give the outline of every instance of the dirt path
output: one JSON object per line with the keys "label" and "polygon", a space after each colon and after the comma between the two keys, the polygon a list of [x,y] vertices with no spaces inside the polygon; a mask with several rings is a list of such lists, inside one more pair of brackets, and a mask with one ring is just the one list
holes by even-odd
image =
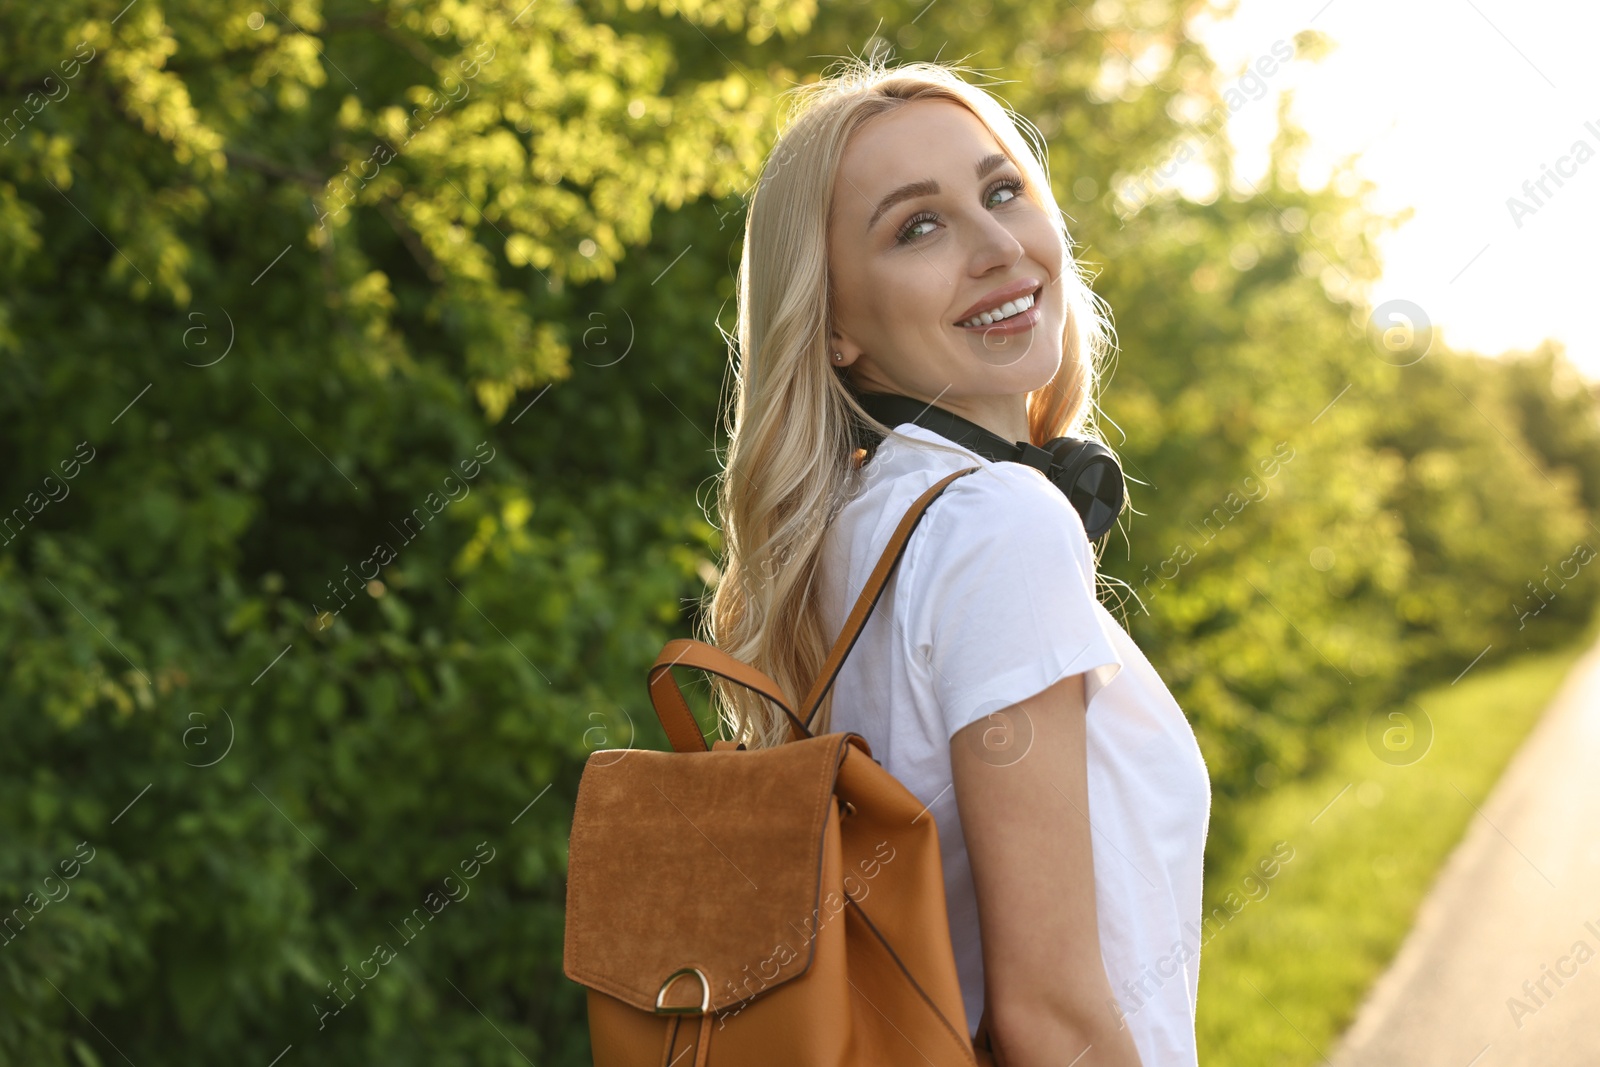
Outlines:
{"label": "dirt path", "polygon": [[1376,983],[1331,1057],[1336,1067],[1558,1067],[1600,1064],[1600,646],[1594,647],[1579,662],[1484,804],[1422,905],[1418,919],[1389,970]]}

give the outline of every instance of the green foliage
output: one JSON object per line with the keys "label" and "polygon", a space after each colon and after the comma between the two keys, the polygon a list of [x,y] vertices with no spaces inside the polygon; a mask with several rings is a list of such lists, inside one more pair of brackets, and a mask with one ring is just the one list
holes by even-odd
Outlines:
{"label": "green foliage", "polygon": [[[1376,359],[1363,330],[1375,227],[1355,192],[1295,188],[1289,126],[1260,189],[1203,203],[1160,195],[1131,212],[1118,193],[1190,134],[1176,117],[1231,101],[1185,27],[1188,5],[1110,2],[1067,11],[1014,2],[819,9],[804,0],[650,5],[398,0],[284,0],[255,9],[214,0],[68,0],[0,8],[0,656],[4,665],[0,877],[0,1063],[271,1062],[445,1064],[588,1062],[581,991],[560,974],[566,840],[579,770],[593,748],[662,745],[641,681],[664,641],[684,634],[720,546],[709,502],[744,195],[773,136],[778,93],[863,45],[907,58],[968,58],[1048,140],[1055,191],[1118,319],[1121,362],[1105,396],[1106,431],[1140,485],[1104,568],[1131,588],[1129,625],[1196,724],[1219,791],[1216,854],[1232,847],[1226,800],[1306,771],[1366,706],[1487,657],[1556,641],[1593,593],[1587,570],[1521,628],[1514,609],[1584,535],[1600,483],[1592,403],[1555,352],[1508,364],[1436,353],[1404,369]],[[1222,139],[1203,152],[1230,179]],[[80,843],[95,857],[65,878]]]}
{"label": "green foliage", "polygon": [[[678,70],[662,34],[620,33],[564,5],[237,5],[143,1],[125,10],[85,3],[4,11],[3,101],[24,111],[0,129],[1,354],[7,526],[0,554],[0,632],[7,679],[0,893],[16,914],[0,953],[0,1061],[47,1064],[136,1059],[205,1063],[294,1049],[284,1063],[582,1061],[581,996],[559,973],[567,826],[582,756],[598,744],[660,744],[636,705],[641,664],[666,640],[713,533],[680,486],[623,474],[651,457],[653,411],[541,389],[570,375],[574,345],[598,346],[595,296],[629,248],[636,266],[655,210],[728,193],[756,164],[773,86]],[[97,852],[55,904],[40,885],[81,841]],[[623,316],[613,315],[614,352],[628,342]],[[465,876],[479,846],[495,859]]]}

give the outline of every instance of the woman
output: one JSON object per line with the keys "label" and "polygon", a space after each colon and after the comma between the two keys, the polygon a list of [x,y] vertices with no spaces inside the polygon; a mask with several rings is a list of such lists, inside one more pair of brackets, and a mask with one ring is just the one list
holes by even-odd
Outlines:
{"label": "woman", "polygon": [[[999,1061],[1013,1067],[1194,1064],[1202,857],[1211,801],[1207,771],[1189,724],[1149,662],[1095,596],[1096,560],[1078,512],[1037,469],[987,459],[913,422],[890,428],[869,417],[856,395],[889,392],[936,404],[1009,440],[1039,443],[1083,428],[1108,331],[1076,262],[1046,174],[1000,103],[944,66],[917,63],[890,69],[858,62],[843,75],[796,89],[803,105],[768,158],[749,211],[740,278],[738,343],[741,357],[720,498],[726,558],[708,613],[709,640],[774,677],[788,693],[805,693],[895,525],[913,499],[948,472],[979,464],[932,503],[812,726],[815,732],[853,730],[867,738],[877,759],[926,804],[939,829],[951,935],[972,1033],[987,1006]],[[717,692],[732,737],[754,748],[787,740],[787,720],[746,691],[719,681]]]}

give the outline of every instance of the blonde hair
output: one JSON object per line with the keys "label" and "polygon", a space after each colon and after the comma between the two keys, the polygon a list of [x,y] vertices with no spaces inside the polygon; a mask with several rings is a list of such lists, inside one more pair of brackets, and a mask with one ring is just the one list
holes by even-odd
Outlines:
{"label": "blonde hair", "polygon": [[[1037,135],[1036,128],[956,73],[961,67],[920,61],[887,68],[880,61],[850,59],[841,73],[785,92],[794,105],[760,174],[748,211],[739,275],[733,399],[727,422],[728,446],[716,489],[724,542],[723,563],[703,619],[703,639],[771,676],[793,703],[804,700],[838,634],[825,631],[815,580],[827,525],[857,488],[862,473],[852,419],[887,437],[902,437],[863,411],[829,353],[831,294],[826,242],[835,177],[848,140],[864,122],[918,99],[943,99],[964,105],[984,124],[1020,170],[1060,233],[1068,253],[1062,279],[1067,307],[1062,364],[1053,379],[1027,396],[1030,439],[1036,446],[1067,433],[1085,436],[1102,359],[1111,348],[1111,327],[1071,250],[1065,219],[1051,194],[1042,135],[1037,156],[1019,130],[1019,123]],[[713,695],[727,736],[754,749],[790,741],[790,722],[782,710],[733,682],[712,675]],[[813,734],[830,732],[832,688],[810,724]],[[791,703],[802,721],[809,709]]]}

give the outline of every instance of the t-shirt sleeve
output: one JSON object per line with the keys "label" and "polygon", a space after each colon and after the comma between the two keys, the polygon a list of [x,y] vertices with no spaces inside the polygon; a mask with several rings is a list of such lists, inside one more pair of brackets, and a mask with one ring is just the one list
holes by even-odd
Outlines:
{"label": "t-shirt sleeve", "polygon": [[1035,470],[1018,464],[998,463],[956,480],[932,503],[913,534],[905,556],[908,657],[934,692],[946,740],[971,722],[1040,693],[1062,678],[1083,672],[1088,703],[1123,666],[1108,628],[1117,625],[1097,608],[1093,552],[1080,516],[1062,493]]}

